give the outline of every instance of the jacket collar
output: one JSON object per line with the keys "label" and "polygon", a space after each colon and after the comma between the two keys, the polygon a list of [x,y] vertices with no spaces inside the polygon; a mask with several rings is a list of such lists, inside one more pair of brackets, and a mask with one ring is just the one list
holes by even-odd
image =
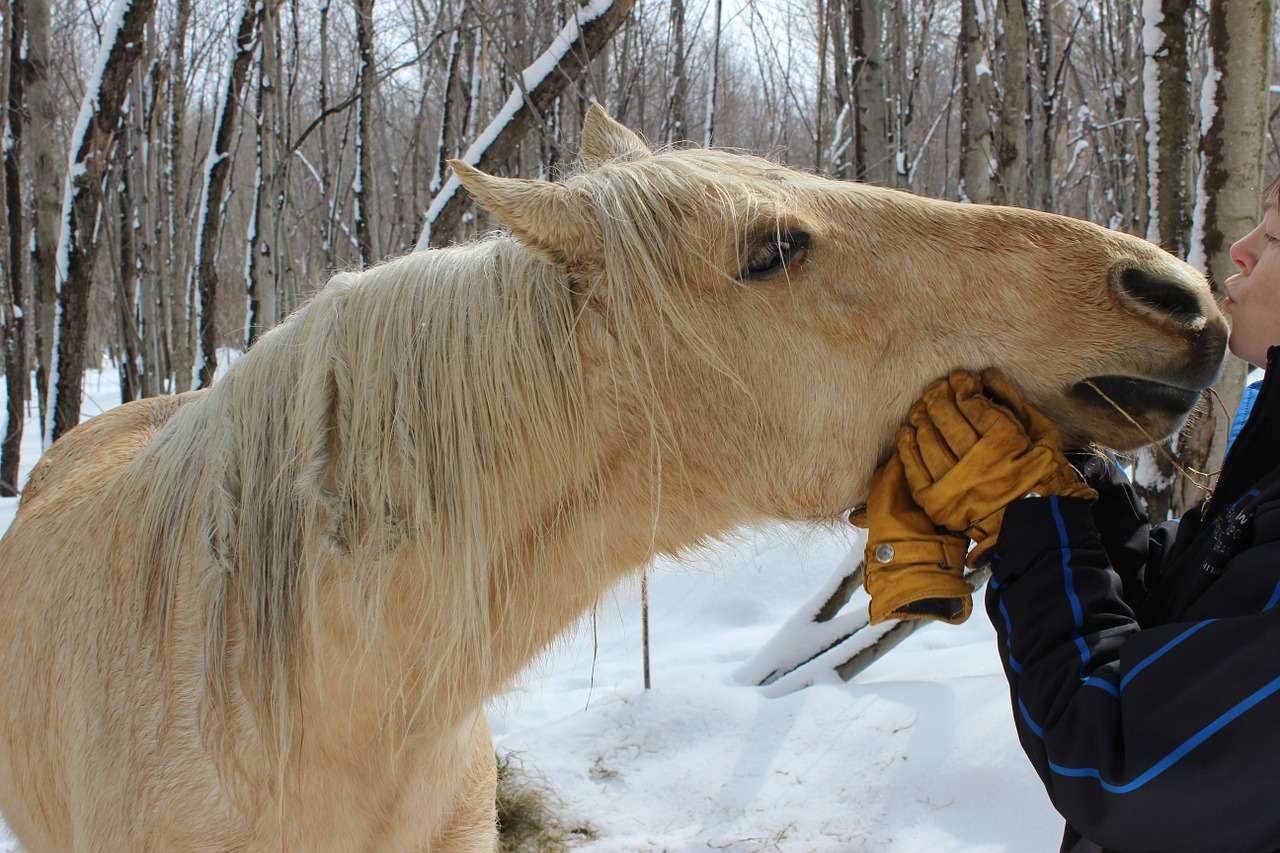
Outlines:
{"label": "jacket collar", "polygon": [[1251,413],[1225,460],[1206,515],[1211,516],[1232,503],[1261,478],[1280,468],[1280,345],[1268,349],[1266,372]]}

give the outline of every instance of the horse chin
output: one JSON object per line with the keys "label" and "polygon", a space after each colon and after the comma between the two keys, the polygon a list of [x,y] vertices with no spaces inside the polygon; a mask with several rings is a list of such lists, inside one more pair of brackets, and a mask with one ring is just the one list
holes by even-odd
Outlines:
{"label": "horse chin", "polygon": [[1094,444],[1120,451],[1129,451],[1166,439],[1180,430],[1201,399],[1202,391],[1143,378],[1120,376],[1099,376],[1077,383],[1065,393],[1063,414],[1047,411],[1059,423],[1064,446],[1076,447]]}

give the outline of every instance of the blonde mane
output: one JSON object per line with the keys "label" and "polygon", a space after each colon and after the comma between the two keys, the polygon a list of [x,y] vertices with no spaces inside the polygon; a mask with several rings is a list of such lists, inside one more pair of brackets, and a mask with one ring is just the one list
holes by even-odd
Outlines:
{"label": "blonde mane", "polygon": [[[615,382],[614,403],[643,424],[655,466],[672,433],[653,389],[669,343],[678,340],[716,358],[685,319],[682,258],[689,253],[662,250],[678,213],[652,200],[700,196],[716,161],[708,158],[659,158],[622,168],[606,165],[569,179],[568,185],[592,195],[599,210],[604,267],[600,275],[569,275],[508,236],[495,236],[470,245],[407,255],[359,273],[339,273],[304,307],[260,340],[203,398],[181,409],[123,475],[119,530],[142,532],[133,544],[144,624],[163,633],[173,618],[185,550],[195,544],[208,552],[199,582],[205,632],[205,672],[210,710],[221,712],[237,665],[246,666],[260,722],[276,730],[276,746],[286,747],[289,687],[316,608],[308,608],[327,570],[358,573],[365,600],[349,604],[366,614],[367,644],[377,635],[379,612],[405,559],[430,576],[431,614],[448,614],[450,624],[423,625],[423,656],[479,662],[480,672],[439,667],[435,676],[485,677],[496,605],[495,579],[508,568],[530,527],[597,488],[600,447],[588,423],[581,354],[575,332],[578,311],[593,310],[606,315],[612,339],[604,348]],[[712,200],[727,224],[740,218],[741,199]],[[241,654],[232,655],[231,627],[237,616],[245,627]],[[651,506],[660,511],[662,472],[654,470]],[[427,683],[418,688],[451,691],[450,684]]]}

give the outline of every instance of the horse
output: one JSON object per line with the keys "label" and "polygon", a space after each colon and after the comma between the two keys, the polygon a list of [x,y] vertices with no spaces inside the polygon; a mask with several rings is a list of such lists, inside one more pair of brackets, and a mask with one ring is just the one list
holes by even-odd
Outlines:
{"label": "horse", "polygon": [[1227,329],[1204,276],[1145,241],[1051,213],[954,203],[806,174],[745,153],[693,148],[656,151],[595,106],[582,126],[582,167],[557,182],[494,176],[453,161],[458,180],[506,229],[468,244],[404,255],[359,272],[340,272],[206,390],[124,404],[69,431],[36,465],[0,552],[0,812],[27,850],[488,851],[495,847],[494,754],[483,707],[611,588],[659,554],[675,555],[743,525],[776,519],[831,523],[862,500],[910,405],[930,380],[954,369],[996,367],[1061,426],[1065,441],[1129,449],[1177,430],[1221,366]]}

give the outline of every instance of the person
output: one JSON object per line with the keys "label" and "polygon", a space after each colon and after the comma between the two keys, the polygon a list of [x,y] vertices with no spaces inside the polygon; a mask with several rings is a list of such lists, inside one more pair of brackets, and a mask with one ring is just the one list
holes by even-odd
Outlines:
{"label": "person", "polygon": [[1252,853],[1280,850],[1280,811],[1271,799],[1280,789],[1280,388],[1280,184],[1279,180],[1266,190],[1263,220],[1230,250],[1238,272],[1224,283],[1232,353],[1266,370],[1255,401],[1228,454],[1211,497],[1178,520],[1152,525],[1114,458],[1062,452],[1056,428],[996,373],[958,373],[930,387],[899,434],[897,452],[875,477],[868,507],[868,591],[891,597],[903,560],[890,543],[916,536],[915,568],[935,552],[934,576],[947,576],[940,584],[919,584],[873,617],[921,615],[953,622],[963,617],[951,536],[975,541],[974,551],[992,572],[985,600],[1010,688],[1017,736],[1066,825],[1062,853],[1113,851],[1200,851]]}

